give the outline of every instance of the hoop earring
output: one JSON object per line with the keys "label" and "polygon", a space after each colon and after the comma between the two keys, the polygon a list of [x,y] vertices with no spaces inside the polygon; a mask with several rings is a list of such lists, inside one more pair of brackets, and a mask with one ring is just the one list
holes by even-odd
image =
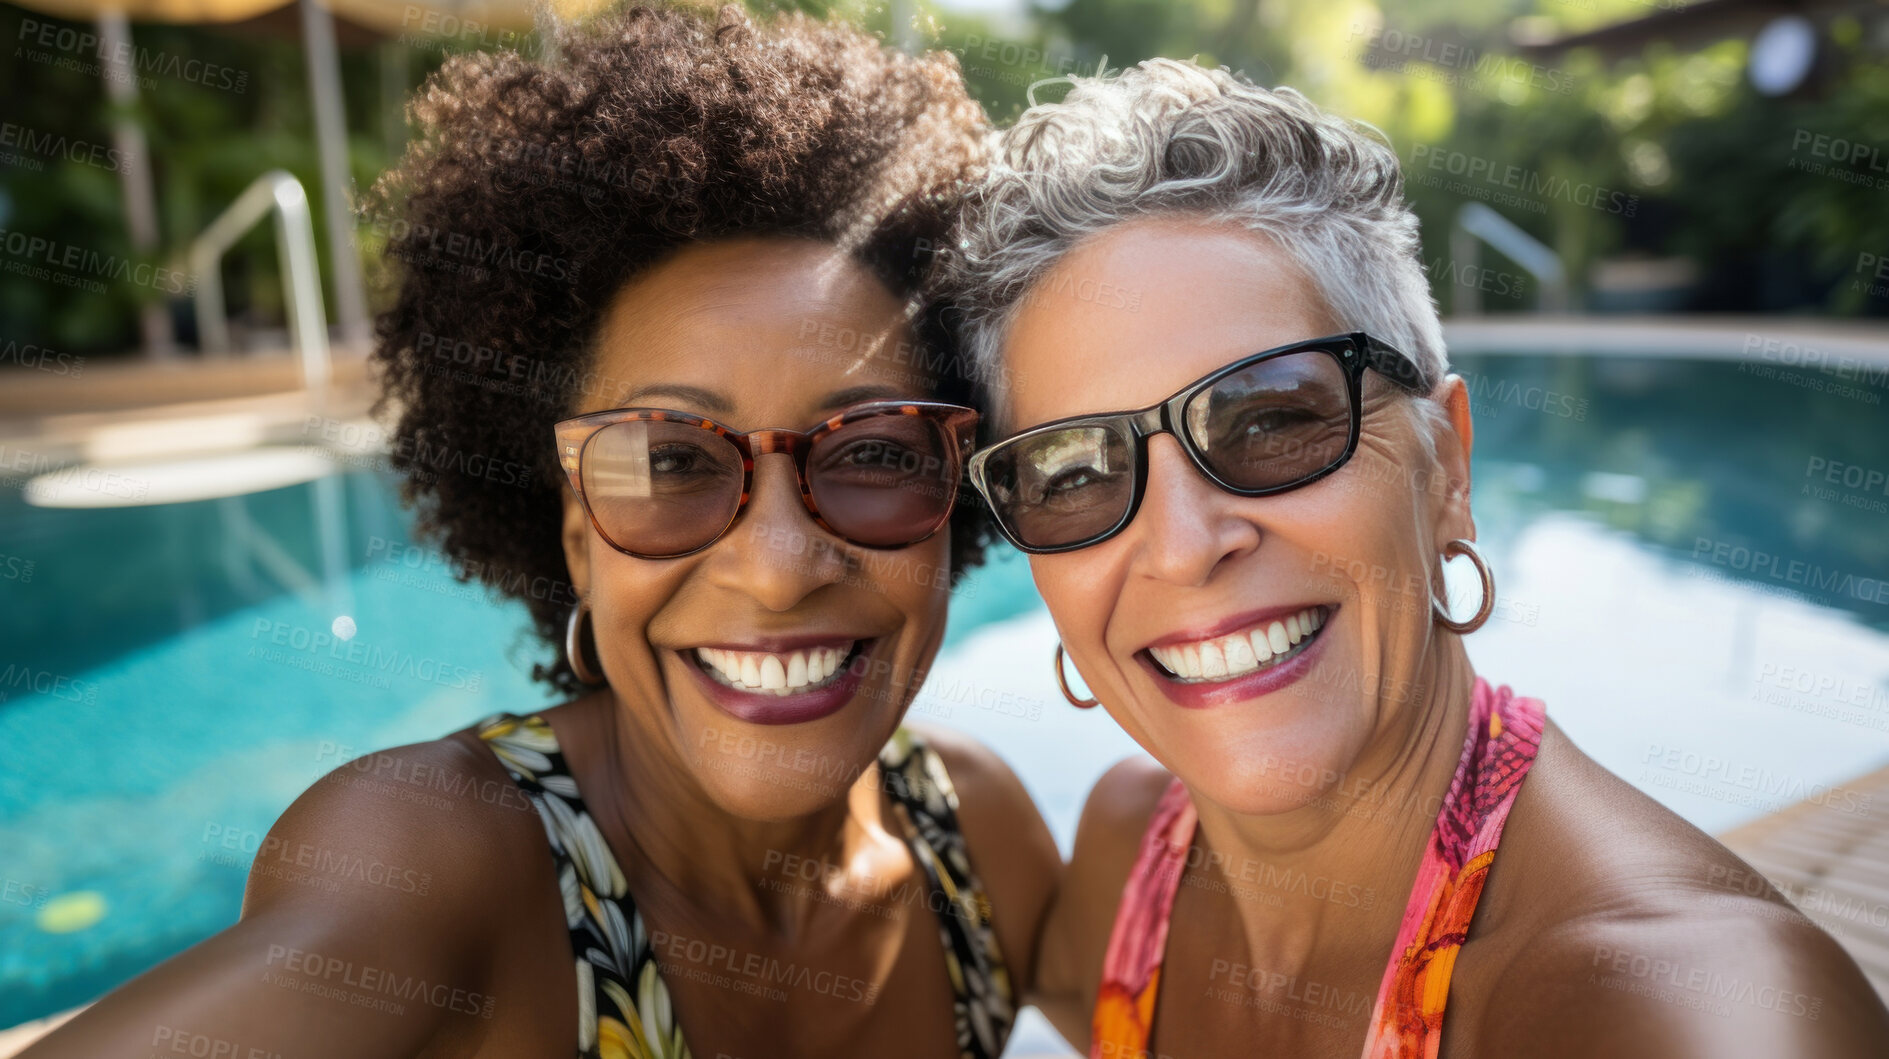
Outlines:
{"label": "hoop earring", "polygon": [[1468,556],[1480,575],[1483,597],[1478,611],[1467,621],[1459,622],[1452,620],[1444,605],[1432,597],[1433,619],[1444,628],[1460,635],[1470,633],[1481,627],[1492,614],[1496,599],[1496,586],[1491,568],[1471,541],[1463,539],[1454,539],[1445,544],[1442,554],[1445,562],[1458,554]]}
{"label": "hoop earring", "polygon": [[1053,663],[1059,687],[1064,697],[1071,705],[1084,709],[1092,708],[1098,704],[1099,700],[1095,698],[1080,699],[1073,694],[1065,677],[1063,664],[1064,656],[1064,647],[1059,640],[1054,652]]}
{"label": "hoop earring", "polygon": [[566,628],[564,647],[570,667],[581,683],[591,687],[606,683],[603,675],[590,667],[582,652],[580,629],[583,618],[588,612],[588,608],[580,601],[571,611]]}

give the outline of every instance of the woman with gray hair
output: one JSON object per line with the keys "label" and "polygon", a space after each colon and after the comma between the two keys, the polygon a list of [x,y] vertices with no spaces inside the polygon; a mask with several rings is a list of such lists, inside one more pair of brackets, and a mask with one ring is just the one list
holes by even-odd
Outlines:
{"label": "woman with gray hair", "polygon": [[[974,455],[970,473],[1005,536],[1026,553],[1061,637],[1053,662],[1063,683],[1065,651],[1096,700],[1155,760],[1124,761],[1100,780],[1083,813],[1067,880],[1046,931],[1036,1002],[1093,1056],[1440,1056],[1466,1056],[1881,1056],[1889,1015],[1850,956],[1774,891],[1748,897],[1749,868],[1727,849],[1586,757],[1544,714],[1543,705],[1474,673],[1461,638],[1487,619],[1495,600],[1494,576],[1475,548],[1469,486],[1472,421],[1464,382],[1450,373],[1393,150],[1299,96],[1185,62],[1152,60],[1115,78],[1077,79],[1064,102],[1032,107],[1003,138],[990,176],[967,209],[953,293],[987,390],[995,442]],[[1481,574],[1481,606],[1463,621],[1438,600],[1445,560],[1463,555]]]}

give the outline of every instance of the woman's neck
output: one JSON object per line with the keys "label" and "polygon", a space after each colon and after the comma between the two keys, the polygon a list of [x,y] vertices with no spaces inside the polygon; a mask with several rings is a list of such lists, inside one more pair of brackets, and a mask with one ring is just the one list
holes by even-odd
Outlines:
{"label": "woman's neck", "polygon": [[605,690],[591,717],[603,751],[592,756],[585,796],[642,907],[652,910],[711,910],[715,920],[735,920],[758,931],[793,936],[821,902],[817,895],[836,886],[849,890],[870,890],[874,875],[855,870],[872,859],[859,857],[860,851],[899,841],[884,827],[878,765],[871,761],[842,797],[810,813],[777,821],[760,821],[734,816],[715,803],[692,777],[689,767],[660,735],[638,731],[613,693]]}
{"label": "woman's neck", "polygon": [[1408,688],[1416,690],[1359,754],[1351,769],[1301,808],[1268,816],[1239,813],[1195,796],[1200,832],[1211,861],[1221,866],[1230,890],[1234,884],[1261,891],[1261,899],[1236,902],[1250,938],[1260,937],[1280,957],[1308,954],[1320,938],[1357,934],[1368,941],[1377,931],[1379,917],[1397,921],[1462,756],[1475,677],[1459,638],[1444,635]]}

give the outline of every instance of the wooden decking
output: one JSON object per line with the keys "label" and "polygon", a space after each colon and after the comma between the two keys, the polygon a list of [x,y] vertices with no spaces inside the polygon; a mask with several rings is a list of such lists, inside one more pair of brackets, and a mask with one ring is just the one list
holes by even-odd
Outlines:
{"label": "wooden decking", "polygon": [[1889,766],[1835,787],[1844,794],[1825,805],[1812,800],[1802,801],[1716,837],[1770,879],[1808,918],[1834,935],[1855,958],[1883,998],[1889,1003]]}

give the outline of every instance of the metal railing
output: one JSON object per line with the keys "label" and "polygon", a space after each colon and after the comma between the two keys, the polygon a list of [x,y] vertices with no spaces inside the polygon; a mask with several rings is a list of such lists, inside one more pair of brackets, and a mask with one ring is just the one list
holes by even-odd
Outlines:
{"label": "metal railing", "polygon": [[[1569,290],[1565,267],[1553,250],[1524,231],[1492,208],[1480,202],[1468,202],[1459,210],[1450,234],[1451,256],[1456,267],[1474,272],[1479,269],[1480,243],[1487,243],[1533,275],[1539,285],[1538,310],[1546,312],[1565,312],[1569,307]],[[1452,314],[1456,316],[1478,316],[1482,311],[1480,289],[1474,284],[1459,284],[1452,290]]]}
{"label": "metal railing", "polygon": [[191,243],[187,264],[196,282],[194,306],[200,345],[206,354],[225,354],[231,349],[220,272],[222,258],[236,242],[267,215],[274,213],[280,269],[282,274],[291,346],[302,368],[303,379],[318,413],[325,404],[332,373],[330,350],[309,201],[302,185],[291,173],[277,169],[262,174]]}
{"label": "metal railing", "polygon": [[[273,212],[291,347],[301,367],[312,415],[325,415],[332,374],[332,362],[311,213],[305,189],[293,175],[280,169],[263,173],[191,243],[187,264],[196,281],[194,306],[200,345],[207,355],[227,354],[230,343],[220,272],[222,259],[232,246],[266,216]],[[234,565],[254,560],[313,604],[347,615],[354,607],[345,548],[347,525],[341,484],[337,474],[325,474],[309,482],[325,595],[318,594],[315,579],[248,516],[241,497],[224,498],[220,512],[235,544],[229,561]]]}

